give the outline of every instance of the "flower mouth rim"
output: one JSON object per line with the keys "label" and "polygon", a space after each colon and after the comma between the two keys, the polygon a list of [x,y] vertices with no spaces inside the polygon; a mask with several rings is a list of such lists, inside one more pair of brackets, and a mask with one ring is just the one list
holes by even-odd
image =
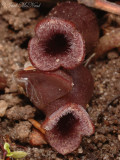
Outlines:
{"label": "flower mouth rim", "polygon": [[[80,145],[82,138],[82,136],[89,136],[94,133],[94,127],[92,123],[88,114],[82,106],[77,104],[71,103],[69,103],[64,106],[60,108],[50,116],[43,122],[42,126],[46,131],[45,136],[50,145],[57,151],[62,154],[65,155],[72,152],[74,150]],[[69,132],[65,132],[68,134],[67,135],[63,134],[61,134],[61,132],[54,130],[54,125],[56,128],[56,125],[58,122],[61,116],[60,114],[62,114],[62,116],[70,112],[76,117],[77,114],[78,118],[82,117],[81,118],[80,122],[78,123],[78,120],[74,123],[70,125],[74,125],[73,128],[70,128],[70,134]],[[81,111],[81,115],[80,115],[76,113],[80,113]],[[78,124],[82,123],[81,125]],[[83,126],[83,131],[82,129]],[[86,124],[86,128],[85,126]],[[68,128],[69,130],[69,127]],[[63,130],[64,132],[64,129]]]}
{"label": "flower mouth rim", "polygon": [[80,122],[81,124],[83,117],[85,121],[85,117],[86,119],[85,125],[86,124],[88,125],[88,129],[91,129],[90,132],[86,132],[85,134],[84,129],[81,133],[81,135],[85,135],[88,136],[94,133],[94,127],[92,121],[91,121],[89,116],[85,109],[80,105],[73,103],[69,103],[65,105],[60,108],[52,114],[47,118],[46,119],[43,123],[42,126],[46,131],[51,131],[54,127],[55,126],[56,126],[58,122],[61,118],[63,116],[67,115],[68,113],[72,113],[72,115],[76,118],[74,119],[79,119],[79,124]]}
{"label": "flower mouth rim", "polygon": [[[73,23],[60,18],[53,17],[51,18],[47,18],[43,20],[38,24],[37,25],[35,31],[35,36],[29,41],[28,48],[29,58],[32,64],[32,65],[41,70],[46,71],[55,70],[59,68],[59,67],[63,67],[67,69],[71,69],[76,67],[77,66],[84,60],[85,54],[85,42],[80,32],[78,32]],[[50,54],[45,52],[45,48],[46,46],[44,45],[50,38],[53,34],[63,34],[67,41],[67,50],[61,54],[61,53],[58,54],[56,53],[53,55]],[[48,63],[46,64],[44,63],[43,65],[43,61]],[[49,64],[53,64],[52,66]],[[66,61],[70,60],[69,61],[69,62]]]}

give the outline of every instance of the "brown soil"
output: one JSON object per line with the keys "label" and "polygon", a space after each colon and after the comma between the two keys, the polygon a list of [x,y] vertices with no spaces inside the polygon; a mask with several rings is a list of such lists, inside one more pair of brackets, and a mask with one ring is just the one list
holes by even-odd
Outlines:
{"label": "brown soil", "polygon": [[[120,160],[120,94],[120,59],[119,52],[115,51],[109,52],[105,58],[96,62],[95,64],[90,64],[89,67],[93,75],[95,82],[95,87],[93,96],[91,101],[87,107],[87,110],[95,126],[95,132],[93,136],[87,137],[83,137],[82,142],[79,148],[75,151],[69,155],[63,156],[56,152],[48,145],[37,147],[33,147],[28,144],[29,140],[28,138],[31,131],[32,126],[28,119],[29,118],[37,118],[42,119],[43,118],[41,114],[30,102],[28,98],[23,95],[19,94],[15,83],[13,79],[13,72],[18,69],[23,68],[24,64],[28,60],[28,56],[27,47],[29,39],[34,35],[34,28],[37,22],[46,14],[49,9],[46,5],[40,5],[38,8],[36,7],[21,8],[14,3],[10,0],[1,0],[0,5],[0,72],[4,73],[8,80],[8,85],[5,90],[0,92],[0,107],[4,105],[5,112],[0,119],[0,138],[2,144],[2,137],[8,135],[12,142],[11,146],[13,150],[23,150],[27,151],[28,155],[25,159],[36,160]],[[18,145],[21,145],[25,147],[25,149],[18,148]],[[0,150],[0,158],[2,158],[2,153]]]}

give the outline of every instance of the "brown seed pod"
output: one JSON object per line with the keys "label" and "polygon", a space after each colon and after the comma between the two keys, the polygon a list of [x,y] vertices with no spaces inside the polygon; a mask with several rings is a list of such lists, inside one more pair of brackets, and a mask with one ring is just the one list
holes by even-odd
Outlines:
{"label": "brown seed pod", "polygon": [[19,86],[21,86],[24,90],[26,94],[37,108],[44,110],[44,108],[45,106],[59,98],[60,98],[68,93],[69,93],[72,88],[72,78],[63,71],[60,70],[52,72],[43,72],[36,69],[31,69],[33,70],[19,70],[14,73],[14,77]]}

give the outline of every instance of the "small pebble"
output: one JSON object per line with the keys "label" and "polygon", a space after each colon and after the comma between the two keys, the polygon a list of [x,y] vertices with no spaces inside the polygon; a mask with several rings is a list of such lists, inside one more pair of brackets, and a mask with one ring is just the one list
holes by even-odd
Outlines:
{"label": "small pebble", "polygon": [[0,100],[0,117],[3,117],[5,114],[7,107],[8,109],[8,103],[7,105],[6,101],[2,100]]}
{"label": "small pebble", "polygon": [[7,110],[6,115],[8,119],[17,120],[26,120],[30,118],[33,118],[35,115],[36,108],[33,107],[29,105],[27,105],[23,107],[15,106]]}
{"label": "small pebble", "polygon": [[10,92],[17,92],[18,88],[16,83],[12,83],[9,89]]}
{"label": "small pebble", "polygon": [[113,51],[109,52],[107,56],[109,60],[110,58],[110,60],[113,59],[118,58],[118,56],[119,56],[117,52]]}
{"label": "small pebble", "polygon": [[31,129],[32,125],[30,122],[26,121],[22,121],[20,122],[15,124],[15,125],[12,129],[10,133],[11,138],[14,140],[20,140],[22,142],[29,142],[29,134],[31,133]]}
{"label": "small pebble", "polygon": [[78,150],[78,153],[83,153],[83,150],[81,146]]}
{"label": "small pebble", "polygon": [[118,139],[120,142],[120,135],[118,135]]}
{"label": "small pebble", "polygon": [[24,69],[30,66],[31,66],[33,65],[29,62],[31,61],[27,61],[24,65]]}

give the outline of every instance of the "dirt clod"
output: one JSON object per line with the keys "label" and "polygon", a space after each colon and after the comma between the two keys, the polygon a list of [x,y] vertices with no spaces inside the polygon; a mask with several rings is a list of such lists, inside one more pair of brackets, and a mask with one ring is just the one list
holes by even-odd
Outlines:
{"label": "dirt clod", "polygon": [[119,57],[119,54],[117,52],[113,51],[109,52],[107,56],[109,60],[110,59],[114,59]]}
{"label": "dirt clod", "polygon": [[8,119],[15,120],[28,120],[26,119],[33,118],[35,115],[35,111],[37,110],[29,105],[27,105],[24,107],[15,106],[7,110],[6,115]]}
{"label": "dirt clod", "polygon": [[11,133],[10,133],[13,140],[20,140],[22,142],[28,142],[29,135],[31,131],[31,125],[32,127],[31,123],[30,123],[27,121],[22,121],[17,124],[15,124],[15,125]]}
{"label": "dirt clod", "polygon": [[8,107],[8,103],[5,102],[7,101],[1,100],[0,101],[0,117],[3,117],[5,114],[6,110]]}
{"label": "dirt clod", "polygon": [[30,144],[33,146],[41,146],[43,144],[47,144],[47,143],[43,134],[39,131],[35,129],[33,129],[32,132],[29,137],[30,141]]}

